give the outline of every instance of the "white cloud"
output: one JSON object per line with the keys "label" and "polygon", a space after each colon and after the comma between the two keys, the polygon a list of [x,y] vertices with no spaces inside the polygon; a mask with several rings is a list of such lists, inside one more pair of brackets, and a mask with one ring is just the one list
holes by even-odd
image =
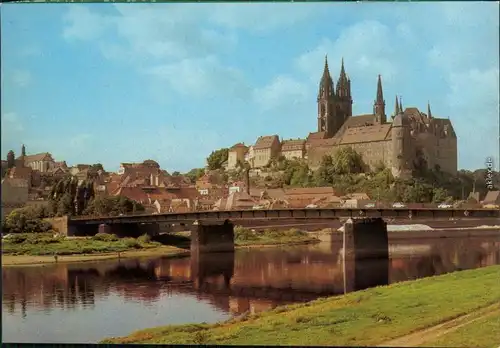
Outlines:
{"label": "white cloud", "polygon": [[299,82],[288,76],[278,76],[266,86],[255,90],[253,96],[256,103],[265,110],[275,109],[283,106],[288,107],[304,102],[310,94],[310,90],[307,85]]}
{"label": "white cloud", "polygon": [[499,68],[485,70],[472,69],[466,72],[454,73],[450,75],[450,92],[447,97],[453,121],[459,120],[461,122],[454,122],[454,126],[459,138],[459,146],[461,162],[467,161],[475,168],[483,168],[486,156],[493,156],[498,169],[499,160],[498,156],[499,146],[498,142],[499,136],[499,94],[500,90],[499,81]]}
{"label": "white cloud", "polygon": [[167,81],[172,88],[181,94],[202,97],[211,96],[217,93],[230,94],[234,96],[244,97],[248,91],[244,77],[239,70],[222,65],[214,55],[209,57],[198,59],[185,59],[175,63],[161,65],[150,68],[145,71],[148,74]]}
{"label": "white cloud", "polygon": [[86,6],[74,5],[69,7],[69,9],[63,19],[66,25],[63,30],[63,37],[68,40],[94,40],[100,37],[104,32],[107,27],[111,24],[107,18],[89,10]]}
{"label": "white cloud", "polygon": [[31,73],[27,70],[13,70],[11,74],[11,79],[14,85],[15,85],[22,88],[30,85],[32,81],[32,77]]}
{"label": "white cloud", "polygon": [[292,6],[288,4],[254,4],[246,3],[244,4],[222,4],[214,5],[210,19],[215,23],[224,26],[235,29],[244,29],[253,32],[264,32],[292,26],[311,18],[314,14],[318,14],[321,10],[321,6],[313,6],[310,4],[301,4],[297,3]]}
{"label": "white cloud", "polygon": [[[325,38],[322,41],[317,47],[310,51],[305,53],[296,59],[295,63],[298,68],[305,73],[315,82],[320,78],[318,68],[323,65],[325,54],[328,54],[331,72],[335,76],[339,72],[341,59],[343,56],[348,66],[348,72],[351,76],[355,76],[357,80],[368,79],[373,80],[378,74],[382,74],[384,81],[389,81],[393,79],[398,72],[398,67],[394,58],[395,54],[394,47],[390,36],[391,32],[388,27],[376,21],[369,20],[358,23],[343,30],[335,41]],[[335,66],[331,65],[335,62]]]}
{"label": "white cloud", "polygon": [[17,113],[13,112],[7,112],[1,114],[1,133],[2,143],[13,141],[17,141],[20,136],[24,130],[24,128],[22,120]]}

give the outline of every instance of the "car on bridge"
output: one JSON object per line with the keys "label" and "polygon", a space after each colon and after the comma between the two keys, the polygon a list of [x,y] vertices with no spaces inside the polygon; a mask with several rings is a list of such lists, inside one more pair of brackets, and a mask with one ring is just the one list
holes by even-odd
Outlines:
{"label": "car on bridge", "polygon": [[443,209],[447,209],[452,208],[454,207],[450,204],[448,204],[442,203],[438,205],[438,208]]}
{"label": "car on bridge", "polygon": [[398,202],[395,203],[391,206],[394,208],[404,208],[407,206],[402,203]]}

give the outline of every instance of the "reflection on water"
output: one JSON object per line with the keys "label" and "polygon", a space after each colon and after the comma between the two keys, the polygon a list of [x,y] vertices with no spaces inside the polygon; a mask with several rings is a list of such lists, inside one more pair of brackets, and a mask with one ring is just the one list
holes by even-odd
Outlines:
{"label": "reflection on water", "polygon": [[273,308],[281,304],[306,301],[378,285],[446,273],[451,271],[481,267],[500,263],[500,239],[430,239],[413,245],[391,244],[389,262],[369,261],[343,264],[339,244],[322,243],[314,246],[301,246],[279,249],[245,250],[229,253],[202,255],[179,259],[125,260],[75,264],[62,264],[39,267],[3,268],[3,305],[2,316],[4,342],[95,342],[105,337],[125,335],[139,329],[162,325],[195,322],[214,322],[247,312],[256,312]]}

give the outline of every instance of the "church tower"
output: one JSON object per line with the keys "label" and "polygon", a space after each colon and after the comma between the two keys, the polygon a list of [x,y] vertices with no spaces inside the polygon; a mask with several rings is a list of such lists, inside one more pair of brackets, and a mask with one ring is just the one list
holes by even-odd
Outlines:
{"label": "church tower", "polygon": [[341,125],[345,122],[348,117],[352,116],[352,107],[351,82],[345,71],[343,58],[342,57],[341,65],[341,69],[336,89],[336,95],[338,102],[338,109],[337,116],[341,121]]}
{"label": "church tower", "polygon": [[374,101],[374,110],[373,112],[375,116],[377,124],[382,124],[386,123],[385,105],[385,101],[383,97],[383,91],[382,86],[381,75],[378,75],[377,91],[375,103]]}
{"label": "church tower", "polygon": [[332,137],[336,131],[334,127],[336,113],[335,110],[335,97],[334,84],[329,71],[327,57],[325,57],[325,62],[323,74],[319,86],[319,90],[317,99],[318,107],[318,132],[326,132],[327,137]]}

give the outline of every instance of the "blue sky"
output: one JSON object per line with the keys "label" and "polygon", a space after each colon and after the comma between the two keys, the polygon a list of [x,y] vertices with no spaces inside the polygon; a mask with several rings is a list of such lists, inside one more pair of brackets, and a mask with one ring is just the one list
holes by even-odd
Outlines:
{"label": "blue sky", "polygon": [[413,106],[425,111],[429,99],[434,117],[451,117],[459,139],[459,167],[469,169],[484,168],[486,156],[493,156],[498,170],[499,131],[499,2],[446,3],[182,4],[3,4],[1,8],[2,58],[1,87],[2,159],[11,148],[18,154],[22,143],[26,144],[28,153],[49,152],[58,160],[66,160],[69,164],[102,162],[107,170],[116,170],[121,162],[155,159],[166,169],[184,171],[204,165],[204,159],[214,149],[230,146],[237,142],[253,143],[259,135],[278,134],[284,138],[304,137],[316,128],[316,95],[326,53],[332,73],[337,79],[342,56],[352,81],[354,114],[371,113],[378,73],[382,75],[387,110],[392,113],[395,94],[401,95],[404,107]]}

